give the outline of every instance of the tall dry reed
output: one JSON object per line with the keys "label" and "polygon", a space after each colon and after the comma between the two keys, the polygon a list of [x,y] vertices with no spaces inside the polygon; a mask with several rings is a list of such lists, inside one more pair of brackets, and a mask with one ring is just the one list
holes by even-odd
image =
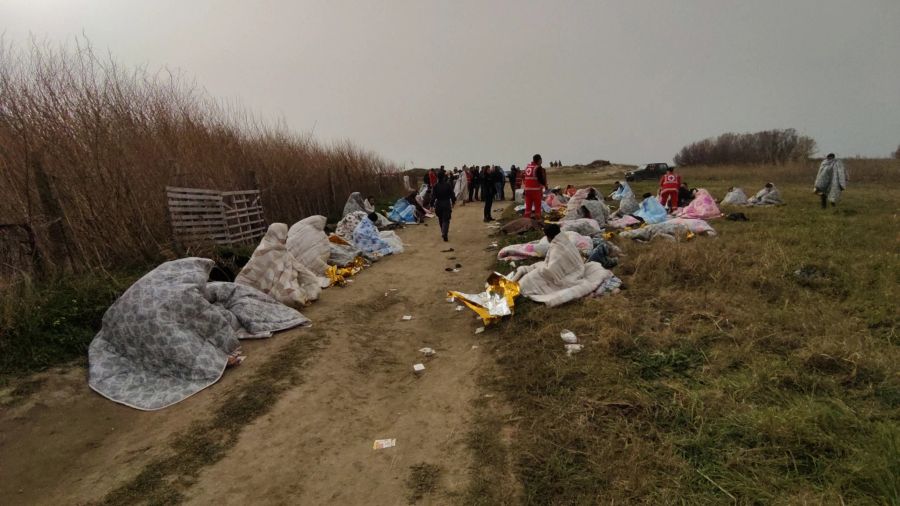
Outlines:
{"label": "tall dry reed", "polygon": [[401,190],[397,166],[346,141],[325,146],[304,135],[293,134],[282,125],[265,122],[241,108],[211,99],[200,87],[173,72],[123,67],[110,58],[102,57],[83,41],[59,48],[35,41],[26,47],[0,42],[0,223],[32,230],[40,263],[46,270],[102,268],[155,260],[167,256],[172,244],[166,217],[165,185],[231,190],[260,188],[267,220],[290,222],[312,214],[332,214],[339,212],[351,190],[380,195]]}

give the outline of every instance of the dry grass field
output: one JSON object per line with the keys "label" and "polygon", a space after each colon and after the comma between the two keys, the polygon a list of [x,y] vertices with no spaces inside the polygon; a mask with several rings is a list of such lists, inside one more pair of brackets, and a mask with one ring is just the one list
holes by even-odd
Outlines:
{"label": "dry grass field", "polygon": [[[784,167],[708,167],[683,169],[683,178],[693,187],[705,187],[720,199],[731,185],[743,187],[750,195],[770,180],[780,187],[788,205],[775,208],[742,208],[750,222],[712,221],[719,236],[676,243],[662,241],[645,244],[616,240],[626,254],[614,270],[628,287],[621,294],[548,308],[522,300],[515,316],[486,334],[497,365],[482,376],[485,390],[499,393],[508,406],[499,413],[482,404],[470,440],[478,458],[468,502],[488,505],[511,501],[529,504],[900,504],[900,351],[897,334],[900,269],[899,253],[900,161],[850,159],[851,183],[839,207],[822,210],[812,192],[815,163]],[[565,170],[551,177],[551,184],[600,185],[607,193],[616,174],[581,175]],[[586,345],[582,353],[567,358],[559,336],[562,329],[573,330]],[[634,184],[636,194],[655,190],[653,181]]]}

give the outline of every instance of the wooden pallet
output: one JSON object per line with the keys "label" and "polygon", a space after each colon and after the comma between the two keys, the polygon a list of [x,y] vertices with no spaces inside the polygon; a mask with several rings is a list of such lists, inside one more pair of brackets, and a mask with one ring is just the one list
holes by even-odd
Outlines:
{"label": "wooden pallet", "polygon": [[266,225],[259,190],[233,191],[224,191],[190,188],[166,187],[167,202],[170,222],[175,238],[183,245],[193,245],[205,243],[213,243],[219,245],[256,244],[266,231]]}

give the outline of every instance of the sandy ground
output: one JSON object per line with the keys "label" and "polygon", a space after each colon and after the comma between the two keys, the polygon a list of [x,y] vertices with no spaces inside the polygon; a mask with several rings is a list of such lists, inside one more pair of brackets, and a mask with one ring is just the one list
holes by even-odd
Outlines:
{"label": "sandy ground", "polygon": [[[408,248],[404,254],[384,259],[356,276],[351,286],[326,290],[319,301],[303,311],[329,337],[304,374],[304,382],[283,394],[270,412],[244,428],[239,441],[223,459],[204,470],[186,494],[192,503],[339,504],[408,504],[406,481],[411,464],[430,463],[443,468],[438,492],[425,498],[424,503],[442,504],[466,486],[469,458],[464,442],[473,399],[477,396],[476,372],[483,357],[474,331],[480,324],[468,310],[458,312],[444,297],[448,288],[474,292],[482,286],[494,253],[486,251],[489,231],[481,221],[481,206],[471,205],[455,209],[449,244],[441,241],[436,221],[399,231]],[[220,382],[181,403],[158,412],[139,412],[104,399],[87,388],[84,369],[74,368],[43,373],[44,384],[29,400],[0,412],[0,496],[4,504],[72,504],[100,499],[109,491],[137,474],[149,460],[165,451],[173,437],[195,421],[205,419],[224,393],[235,388],[289,339],[302,337],[311,329],[300,329],[244,345],[249,357],[241,367],[227,371]],[[374,439],[397,438],[397,447],[373,451]],[[436,356],[426,360],[418,350],[427,345],[438,351]],[[427,370],[417,378],[411,369],[420,361]],[[463,265],[458,273],[444,271],[457,263]],[[400,320],[403,315],[413,315],[412,321]]]}

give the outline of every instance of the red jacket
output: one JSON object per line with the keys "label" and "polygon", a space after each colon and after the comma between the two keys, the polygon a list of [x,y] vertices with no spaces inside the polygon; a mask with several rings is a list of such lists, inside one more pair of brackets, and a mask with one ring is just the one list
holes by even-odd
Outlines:
{"label": "red jacket", "polygon": [[522,172],[523,190],[537,190],[546,185],[546,177],[544,169],[534,162],[530,162]]}
{"label": "red jacket", "polygon": [[667,173],[660,177],[660,189],[678,189],[681,184],[681,176],[678,174],[673,173],[675,172],[669,173]]}

